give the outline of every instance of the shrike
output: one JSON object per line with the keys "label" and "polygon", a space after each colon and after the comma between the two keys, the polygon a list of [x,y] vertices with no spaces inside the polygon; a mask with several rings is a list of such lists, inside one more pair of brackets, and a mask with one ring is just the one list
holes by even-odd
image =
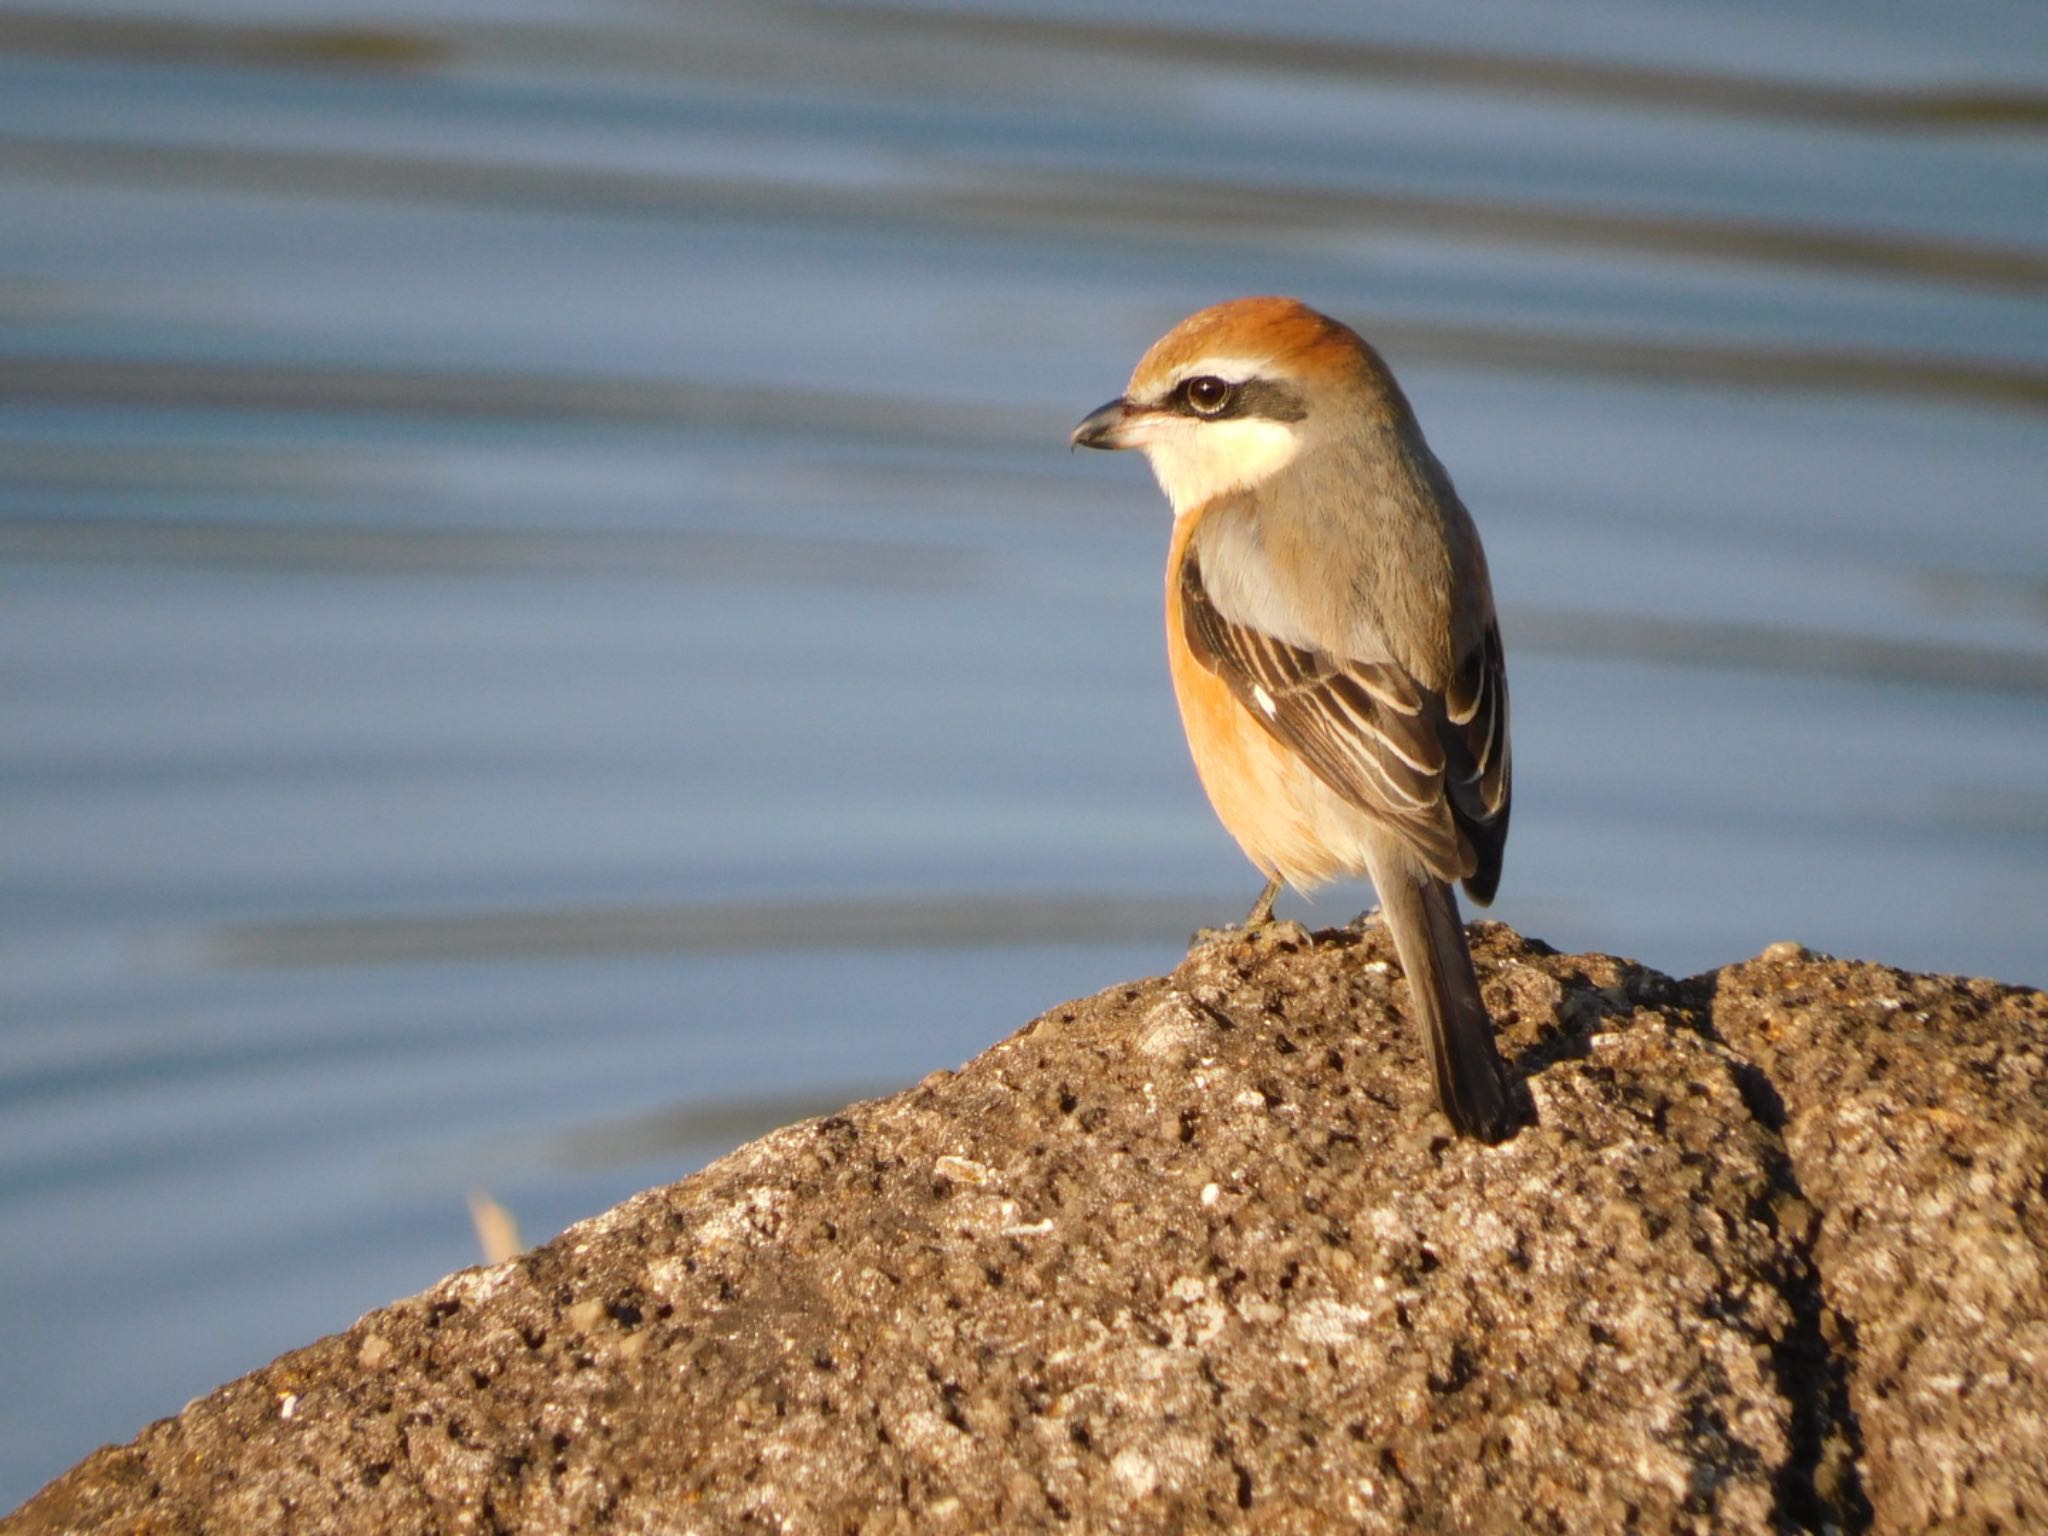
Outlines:
{"label": "shrike", "polygon": [[1195,766],[1219,819],[1269,881],[1246,923],[1263,925],[1282,881],[1306,892],[1335,878],[1367,875],[1375,887],[1430,1048],[1438,1101],[1459,1133],[1497,1141],[1511,1128],[1508,1093],[1451,885],[1458,880],[1476,903],[1489,903],[1498,883],[1510,809],[1509,714],[1504,659],[1483,551],[1475,528],[1385,363],[1354,331],[1292,299],[1256,296],[1205,309],[1181,322],[1143,355],[1124,395],[1090,414],[1071,434],[1076,446],[1143,450],[1174,511],[1165,595],[1170,672]]}

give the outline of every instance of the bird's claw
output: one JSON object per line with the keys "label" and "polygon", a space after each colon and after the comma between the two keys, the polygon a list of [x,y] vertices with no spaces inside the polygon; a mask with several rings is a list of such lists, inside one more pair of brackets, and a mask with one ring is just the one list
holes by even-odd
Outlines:
{"label": "bird's claw", "polygon": [[1296,950],[1305,950],[1313,947],[1313,935],[1300,923],[1292,919],[1269,919],[1262,923],[1199,928],[1191,935],[1188,947],[1189,953],[1217,944],[1247,943],[1287,947]]}

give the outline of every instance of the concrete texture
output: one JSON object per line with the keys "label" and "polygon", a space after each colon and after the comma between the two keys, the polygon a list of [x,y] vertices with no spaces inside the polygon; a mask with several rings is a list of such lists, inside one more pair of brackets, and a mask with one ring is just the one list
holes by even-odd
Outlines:
{"label": "concrete texture", "polygon": [[648,1192],[503,1266],[465,1272],[258,1371],[83,1463],[0,1525],[6,1531],[558,1532],[1768,1531],[1774,1529],[2020,1531],[2048,1525],[2048,995],[1816,958],[1789,946],[1684,984],[1608,956],[1560,956],[1495,924],[1475,928],[1475,957],[1509,1057],[1526,1077],[1530,1123],[1498,1149],[1452,1140],[1437,1114],[1385,935],[1376,925],[1309,936],[1289,925],[1199,949],[1178,971],[1053,1010],[958,1071],[767,1137],[674,1186]]}

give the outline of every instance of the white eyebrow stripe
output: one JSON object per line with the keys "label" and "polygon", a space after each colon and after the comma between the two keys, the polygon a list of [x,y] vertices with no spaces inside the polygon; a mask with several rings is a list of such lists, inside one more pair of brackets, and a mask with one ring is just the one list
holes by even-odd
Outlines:
{"label": "white eyebrow stripe", "polygon": [[1175,371],[1168,383],[1169,390],[1190,378],[1213,374],[1228,381],[1240,383],[1264,376],[1264,371],[1271,362],[1271,357],[1267,356],[1254,359],[1240,356],[1212,356],[1199,359]]}

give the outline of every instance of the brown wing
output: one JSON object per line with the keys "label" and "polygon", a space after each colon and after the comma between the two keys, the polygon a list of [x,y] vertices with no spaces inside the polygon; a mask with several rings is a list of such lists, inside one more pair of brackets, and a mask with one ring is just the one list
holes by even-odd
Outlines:
{"label": "brown wing", "polygon": [[1504,653],[1497,623],[1489,619],[1479,644],[1469,651],[1442,702],[1441,736],[1447,752],[1446,786],[1452,813],[1474,852],[1474,868],[1464,881],[1465,892],[1479,905],[1490,903],[1497,888],[1509,822],[1512,789],[1509,702]]}
{"label": "brown wing", "polygon": [[1465,879],[1468,892],[1481,904],[1490,899],[1498,879],[1507,821],[1509,776],[1505,676],[1497,630],[1492,624],[1455,681],[1448,699],[1422,687],[1395,662],[1359,662],[1291,644],[1222,616],[1204,589],[1197,555],[1190,549],[1180,571],[1184,635],[1196,661],[1224,680],[1240,703],[1343,798],[1400,829],[1429,868],[1443,880]]}

